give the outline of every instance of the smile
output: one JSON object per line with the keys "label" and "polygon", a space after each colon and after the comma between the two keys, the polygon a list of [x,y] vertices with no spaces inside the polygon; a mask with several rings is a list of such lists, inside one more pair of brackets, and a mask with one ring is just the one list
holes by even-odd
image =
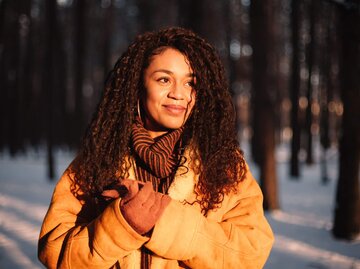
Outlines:
{"label": "smile", "polygon": [[186,108],[182,106],[178,105],[163,105],[164,108],[171,114],[178,115],[183,114],[186,110]]}

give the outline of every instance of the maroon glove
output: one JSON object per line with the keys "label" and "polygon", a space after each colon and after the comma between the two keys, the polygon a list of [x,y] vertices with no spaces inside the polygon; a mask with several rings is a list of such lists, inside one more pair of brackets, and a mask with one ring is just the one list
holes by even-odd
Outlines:
{"label": "maroon glove", "polygon": [[137,181],[127,179],[122,181],[122,183],[113,189],[104,191],[102,195],[106,197],[113,198],[123,197],[120,203],[120,209],[125,219],[134,230],[140,234],[144,234],[150,231],[154,226],[156,222],[160,217],[164,210],[171,200],[169,196],[154,191],[150,182],[144,184]]}

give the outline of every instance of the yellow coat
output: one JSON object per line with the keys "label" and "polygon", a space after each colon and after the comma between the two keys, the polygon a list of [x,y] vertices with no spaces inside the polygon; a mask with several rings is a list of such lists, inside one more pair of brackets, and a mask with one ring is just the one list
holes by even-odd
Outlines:
{"label": "yellow coat", "polygon": [[[42,225],[38,248],[39,259],[47,268],[110,268],[135,269],[140,268],[140,253],[139,249],[143,244],[155,254],[152,259],[151,267],[156,269],[189,268],[243,269],[262,268],[270,252],[273,242],[273,234],[269,225],[264,216],[262,206],[263,197],[259,186],[248,169],[246,179],[238,185],[239,191],[225,196],[220,208],[210,211],[207,217],[202,216],[199,204],[182,203],[186,199],[189,203],[195,199],[194,187],[198,178],[191,169],[186,174],[180,167],[168,192],[172,200],[156,224],[150,238],[137,234],[127,223],[123,217],[119,208],[120,198],[114,201],[96,219],[90,219],[84,212],[84,206],[70,191],[72,176],[65,172],[55,187],[50,206]],[[129,172],[131,178],[135,178],[132,167]]]}

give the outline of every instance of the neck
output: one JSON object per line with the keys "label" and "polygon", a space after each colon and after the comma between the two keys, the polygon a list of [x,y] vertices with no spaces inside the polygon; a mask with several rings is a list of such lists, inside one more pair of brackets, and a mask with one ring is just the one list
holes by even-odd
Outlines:
{"label": "neck", "polygon": [[167,130],[163,128],[157,128],[157,126],[153,126],[147,118],[145,118],[144,122],[143,120],[144,126],[144,127],[148,132],[151,138],[156,138],[165,134],[168,133],[169,130]]}
{"label": "neck", "polygon": [[169,131],[160,131],[148,130],[147,128],[147,132],[148,131],[151,138],[156,138],[163,135],[167,133]]}

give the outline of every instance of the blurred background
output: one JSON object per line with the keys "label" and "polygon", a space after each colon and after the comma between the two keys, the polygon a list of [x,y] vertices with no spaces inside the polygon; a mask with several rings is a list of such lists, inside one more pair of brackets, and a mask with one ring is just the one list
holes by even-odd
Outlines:
{"label": "blurred background", "polygon": [[276,243],[265,269],[296,268],[360,268],[360,4],[358,0],[146,0],[0,0],[0,258],[0,268],[40,268],[36,255],[37,236],[56,181],[75,155],[85,129],[100,98],[105,80],[113,65],[137,34],[170,26],[180,26],[190,28],[205,38],[217,49],[225,67],[238,116],[238,137],[245,155],[264,193],[264,208],[276,235]]}

